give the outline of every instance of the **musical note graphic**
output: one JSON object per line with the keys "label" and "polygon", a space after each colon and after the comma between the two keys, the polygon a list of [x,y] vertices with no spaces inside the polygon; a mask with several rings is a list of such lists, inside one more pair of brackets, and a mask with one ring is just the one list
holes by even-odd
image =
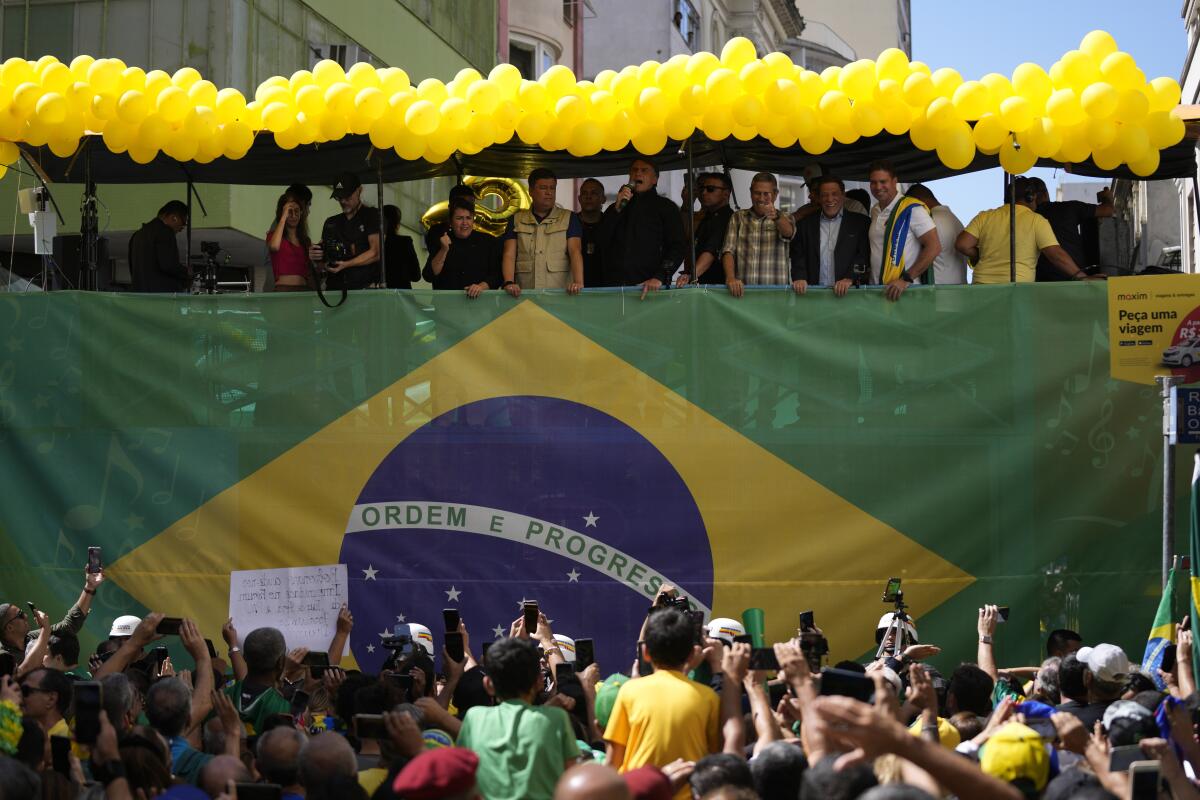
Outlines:
{"label": "musical note graphic", "polygon": [[1046,428],[1055,429],[1061,425],[1063,421],[1069,418],[1073,415],[1073,408],[1071,404],[1064,393],[1060,395],[1058,412],[1056,416],[1046,421]]}
{"label": "musical note graphic", "polygon": [[1107,466],[1109,459],[1109,454],[1115,447],[1115,438],[1108,428],[1108,424],[1112,417],[1113,411],[1113,405],[1111,400],[1104,400],[1099,418],[1089,431],[1087,439],[1089,446],[1095,454],[1091,460],[1093,467],[1099,469]]}
{"label": "musical note graphic", "polygon": [[164,505],[168,504],[173,500],[175,485],[181,458],[181,455],[177,455],[175,461],[171,477],[170,485],[167,490],[155,492],[151,498],[151,502],[156,505]]}
{"label": "musical note graphic", "polygon": [[[75,547],[67,538],[62,528],[59,527],[53,564],[56,566],[71,565],[75,565]],[[68,557],[65,562],[59,559],[59,554],[64,547],[67,551]]]}
{"label": "musical note graphic", "polygon": [[1062,430],[1059,434],[1053,441],[1045,444],[1044,449],[1051,450],[1058,448],[1063,456],[1071,455],[1076,448],[1080,440],[1077,436],[1066,430]]}
{"label": "musical note graphic", "polygon": [[1151,449],[1148,444],[1144,444],[1140,462],[1135,466],[1131,467],[1129,473],[1131,477],[1140,477],[1146,473],[1146,465],[1156,461],[1156,455]]}
{"label": "musical note graphic", "polygon": [[1091,386],[1096,363],[1096,350],[1101,349],[1101,359],[1103,363],[1107,363],[1108,342],[1098,323],[1093,323],[1090,351],[1088,361],[1088,370],[1086,374],[1077,373],[1070,378],[1067,385],[1073,394],[1082,394]]}
{"label": "musical note graphic", "polygon": [[104,476],[97,505],[82,504],[69,509],[64,518],[64,524],[69,528],[81,531],[93,529],[101,521],[107,501],[112,473],[114,468],[134,482],[135,490],[130,502],[134,502],[142,495],[144,480],[140,472],[122,448],[115,433],[110,440]]}

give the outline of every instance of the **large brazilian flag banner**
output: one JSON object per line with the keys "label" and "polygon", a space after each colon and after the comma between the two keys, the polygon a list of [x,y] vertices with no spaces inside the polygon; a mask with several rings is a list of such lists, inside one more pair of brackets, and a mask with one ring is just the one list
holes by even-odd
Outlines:
{"label": "large brazilian flag banner", "polygon": [[102,545],[110,573],[85,632],[85,645],[105,635],[112,616],[149,610],[195,617],[212,639],[227,614],[230,570],[341,563],[348,566],[353,656],[364,668],[378,668],[385,654],[379,641],[398,621],[423,622],[438,631],[442,607],[459,607],[476,645],[505,633],[526,598],[537,599],[559,633],[594,638],[603,670],[628,669],[642,615],[660,583],[671,582],[712,615],[738,617],[748,606],[765,608],[768,638],[791,636],[800,610],[813,609],[837,660],[872,651],[885,580],[899,575],[923,641],[941,644],[944,667],[974,657],[976,608],[987,601],[1012,606],[996,643],[1005,664],[1037,663],[1043,633],[1063,625],[1137,650],[1159,596],[1159,411],[1154,389],[1110,379],[1105,287],[1064,285],[914,288],[893,304],[872,289],[839,300],[827,292],[750,291],[742,300],[697,288],[639,297],[631,292],[465,296],[418,291],[357,293],[332,311],[308,295],[164,297],[61,293],[0,298],[0,548],[0,597],[62,613],[79,591],[88,545]]}

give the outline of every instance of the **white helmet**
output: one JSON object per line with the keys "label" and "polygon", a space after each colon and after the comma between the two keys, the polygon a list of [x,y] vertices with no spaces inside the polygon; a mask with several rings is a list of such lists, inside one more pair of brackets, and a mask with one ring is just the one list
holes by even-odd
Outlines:
{"label": "white helmet", "polygon": [[419,644],[430,658],[434,658],[434,646],[433,637],[430,629],[424,625],[417,623],[408,623],[408,634],[415,643]]}
{"label": "white helmet", "polygon": [[[893,612],[888,612],[881,617],[877,625],[877,638],[881,639],[886,635],[886,631],[892,624],[894,616]],[[919,641],[917,631],[911,617],[908,617],[902,624],[914,643]]]}
{"label": "white helmet", "polygon": [[711,639],[717,639],[732,647],[734,637],[746,635],[745,627],[741,622],[730,618],[712,618],[707,626],[707,636]]}
{"label": "white helmet", "polygon": [[113,621],[110,631],[109,637],[124,637],[131,636],[142,620],[139,617],[131,615],[125,615],[117,618]]}
{"label": "white helmet", "polygon": [[554,634],[554,638],[557,643],[566,663],[571,664],[576,663],[576,651],[575,642],[572,638],[559,634]]}

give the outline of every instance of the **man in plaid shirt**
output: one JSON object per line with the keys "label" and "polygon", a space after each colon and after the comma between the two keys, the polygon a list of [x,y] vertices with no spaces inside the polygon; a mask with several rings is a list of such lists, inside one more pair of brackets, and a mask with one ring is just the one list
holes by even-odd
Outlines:
{"label": "man in plaid shirt", "polygon": [[732,297],[742,297],[745,285],[787,285],[791,284],[789,250],[791,240],[795,232],[795,223],[790,215],[781,213],[774,205],[778,196],[777,178],[769,173],[758,173],[752,179],[750,188],[752,207],[738,211],[730,219],[723,247],[722,260],[727,286]]}

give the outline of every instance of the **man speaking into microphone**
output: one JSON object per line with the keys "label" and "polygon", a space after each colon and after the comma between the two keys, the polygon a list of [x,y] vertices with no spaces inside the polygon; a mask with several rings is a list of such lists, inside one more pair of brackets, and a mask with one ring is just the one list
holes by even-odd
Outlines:
{"label": "man speaking into microphone", "polygon": [[657,194],[658,169],[647,159],[639,158],[630,163],[630,181],[620,189],[614,202],[605,211],[600,223],[599,234],[606,284],[612,286],[642,286],[641,297],[668,284],[684,258],[685,239],[679,208],[670,200]]}

